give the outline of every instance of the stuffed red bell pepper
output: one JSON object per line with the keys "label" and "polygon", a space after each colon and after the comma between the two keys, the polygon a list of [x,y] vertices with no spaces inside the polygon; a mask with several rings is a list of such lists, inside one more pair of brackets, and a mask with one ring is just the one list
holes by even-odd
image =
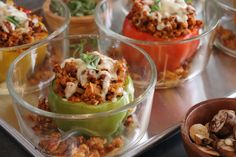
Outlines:
{"label": "stuffed red bell pepper", "polygon": [[[155,61],[159,74],[166,72],[175,72],[183,68],[188,61],[190,61],[199,45],[199,40],[194,40],[186,42],[180,43],[176,43],[179,41],[186,40],[199,35],[199,31],[202,26],[202,21],[196,19],[195,16],[196,12],[190,3],[183,0],[134,0],[134,4],[130,12],[125,19],[123,27],[123,34],[128,37],[138,40],[146,41],[150,41],[150,44],[143,44],[137,45],[144,49],[152,58]],[[165,44],[154,44],[154,42],[169,42]]]}

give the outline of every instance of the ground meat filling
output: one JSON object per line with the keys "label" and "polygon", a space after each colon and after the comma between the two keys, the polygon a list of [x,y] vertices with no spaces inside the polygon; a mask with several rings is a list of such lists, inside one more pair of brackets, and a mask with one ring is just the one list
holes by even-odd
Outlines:
{"label": "ground meat filling", "polygon": [[[82,64],[79,70],[76,61],[72,60],[64,63],[64,66],[56,64],[54,67],[54,72],[56,73],[55,84],[54,89],[57,94],[71,102],[84,102],[93,105],[97,105],[106,101],[115,101],[117,98],[122,96],[125,83],[127,76],[127,66],[125,60],[114,60],[107,66],[103,66],[105,61],[105,60],[101,58],[97,66],[100,68],[96,69],[82,68],[83,66]],[[110,70],[109,67],[114,67]],[[78,77],[78,72],[80,74]],[[98,54],[96,51],[96,55]]]}
{"label": "ground meat filling", "polygon": [[221,26],[219,26],[217,30],[219,39],[222,44],[228,48],[233,49],[231,50],[236,50],[236,34],[232,31]]}
{"label": "ground meat filling", "polygon": [[[203,24],[202,21],[196,19],[195,16],[195,10],[190,4],[186,4],[186,8],[184,12],[186,17],[186,20],[177,20],[179,19],[177,15],[173,14],[165,17],[166,16],[161,16],[158,9],[154,10],[152,8],[153,6],[158,4],[154,4],[156,0],[134,0],[134,4],[132,9],[130,12],[127,17],[133,24],[137,29],[143,32],[147,32],[155,37],[163,39],[175,38],[182,37],[190,33],[192,29],[197,29],[201,28]],[[164,0],[160,0],[159,3],[162,3],[160,2]],[[157,7],[161,7],[161,4],[160,6]]]}
{"label": "ground meat filling", "polygon": [[32,24],[30,32],[24,33],[17,31],[10,31],[9,33],[5,32],[1,27],[0,30],[0,47],[10,47],[22,45],[31,43],[35,41],[35,38],[42,33],[47,33],[47,31],[45,29],[38,25],[39,26],[36,26]]}
{"label": "ground meat filling", "polygon": [[37,15],[26,13],[25,14],[24,9],[15,7],[13,4],[6,4],[2,2],[0,2],[0,47],[10,47],[22,45],[31,43],[35,41],[36,39],[47,35],[47,30],[42,22],[42,17],[37,16]]}
{"label": "ground meat filling", "polygon": [[[31,123],[33,122],[34,124],[32,128],[37,135],[44,135],[45,137],[40,140],[39,143],[40,150],[49,155],[57,156],[61,156],[80,157],[80,156],[87,157],[96,157],[105,156],[110,153],[119,149],[124,146],[125,142],[123,137],[121,136],[114,137],[113,139],[108,141],[107,139],[100,137],[90,136],[92,137],[85,137],[80,135],[71,137],[66,139],[62,140],[62,132],[58,130],[57,126],[51,118],[40,116],[29,115],[27,118]],[[39,100],[38,108],[46,111],[50,111],[47,101],[45,98]],[[130,115],[124,123],[127,128],[132,126],[134,122],[133,117]]]}

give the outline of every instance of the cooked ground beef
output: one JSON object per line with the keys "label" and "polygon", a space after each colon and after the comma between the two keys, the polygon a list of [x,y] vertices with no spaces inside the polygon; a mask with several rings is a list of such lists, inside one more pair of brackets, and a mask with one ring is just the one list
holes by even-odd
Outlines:
{"label": "cooked ground beef", "polygon": [[[127,69],[126,62],[123,60],[118,60],[115,65],[117,69],[117,80],[115,80],[111,82],[107,93],[104,100],[101,94],[102,89],[102,85],[105,77],[106,76],[102,75],[98,78],[94,77],[94,71],[96,74],[96,71],[92,70],[90,70],[92,71],[87,73],[87,78],[89,82],[84,86],[82,86],[79,82],[76,92],[70,97],[69,97],[68,101],[75,102],[83,102],[94,105],[97,105],[105,101],[110,101],[114,98],[119,97],[123,95],[123,91],[118,90],[120,87],[124,87],[127,76]],[[55,84],[55,92],[61,96],[61,97],[65,98],[65,89],[67,85],[68,82],[76,82],[77,78],[76,73],[77,75],[77,69],[75,63],[71,62],[65,64],[65,65],[62,69],[61,66],[57,64],[54,67],[54,72],[56,73]]]}
{"label": "cooked ground beef", "polygon": [[192,30],[196,28],[198,29],[202,27],[203,23],[201,20],[197,20],[195,17],[195,12],[189,8],[186,9],[189,9],[188,19],[186,23],[182,22],[178,22],[176,17],[174,16],[170,16],[172,17],[162,19],[162,23],[163,23],[168,27],[163,28],[162,30],[158,30],[157,27],[160,23],[159,23],[157,18],[152,18],[154,17],[149,15],[150,13],[144,10],[144,0],[135,0],[132,9],[128,15],[127,18],[132,21],[133,24],[136,28],[137,29],[141,31],[146,32],[160,39],[178,38],[187,35]]}

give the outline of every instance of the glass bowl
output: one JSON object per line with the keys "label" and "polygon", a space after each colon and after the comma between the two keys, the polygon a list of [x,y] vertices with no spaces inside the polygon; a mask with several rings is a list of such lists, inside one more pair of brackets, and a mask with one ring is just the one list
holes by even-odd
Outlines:
{"label": "glass bowl", "polygon": [[[37,36],[38,39],[32,43],[16,46],[12,47],[0,48],[0,65],[1,63],[0,70],[0,95],[4,95],[8,94],[8,91],[6,85],[6,77],[8,69],[10,65],[14,60],[16,58],[24,51],[32,46],[45,40],[51,39],[57,36],[62,35],[66,35],[66,29],[69,23],[70,15],[69,11],[65,4],[60,0],[57,0],[59,6],[61,6],[61,12],[62,12],[64,17],[65,17],[63,21],[60,21],[56,30],[51,30],[49,26],[47,25],[52,21],[47,20],[45,16],[44,12],[42,9],[42,5],[43,5],[45,1],[43,0],[44,1],[40,1],[33,4],[28,3],[28,1],[16,1],[16,5],[19,6],[32,10],[32,14],[35,14],[42,17],[43,18],[43,22],[48,30],[48,34],[41,37],[42,36]],[[39,62],[45,55],[46,54],[42,54],[38,59]]]}
{"label": "glass bowl", "polygon": [[[106,155],[122,154],[132,148],[143,136],[148,126],[150,115],[157,74],[154,62],[151,59],[143,50],[133,45],[111,38],[103,38],[93,35],[80,35],[63,38],[59,38],[51,40],[47,40],[31,48],[17,58],[12,64],[9,70],[7,83],[10,94],[13,99],[13,105],[19,122],[21,133],[41,151],[45,155],[74,155],[74,153],[81,153],[80,142],[81,136],[85,136],[88,139],[94,139],[101,138],[98,141],[104,140],[106,144],[102,143],[99,152],[102,157],[105,153],[113,148],[117,149]],[[134,100],[130,103],[126,105],[100,112],[87,114],[63,114],[46,111],[47,105],[42,105],[43,100],[49,95],[49,86],[54,78],[53,67],[56,63],[61,63],[65,58],[72,57],[78,57],[78,51],[89,52],[94,51],[98,51],[115,59],[126,59],[129,68],[129,72],[134,84]],[[113,127],[116,120],[112,120],[115,116],[119,116],[128,112],[131,116],[126,117],[118,126],[114,133],[106,136],[107,128],[109,131],[109,126]],[[42,47],[46,47],[45,51],[48,56],[45,58],[44,62],[37,62],[37,57],[43,52],[39,51]],[[133,58],[128,57],[130,52],[125,50],[127,48],[132,49]],[[63,131],[62,126],[69,125],[69,129]],[[98,135],[98,129],[100,132]],[[142,60],[139,59],[141,56]],[[96,141],[94,141],[96,146]]]}
{"label": "glass bowl", "polygon": [[236,0],[218,0],[216,1],[219,7],[219,11],[221,12],[219,26],[218,24],[217,33],[217,37],[215,42],[216,46],[222,50],[223,50],[223,52],[231,56],[236,57]]}
{"label": "glass bowl", "polygon": [[199,34],[193,37],[181,40],[157,41],[149,41],[140,39],[140,35],[133,33],[132,36],[137,36],[134,38],[139,38],[139,40],[128,37],[123,35],[123,29],[124,21],[127,15],[132,7],[132,2],[123,0],[119,1],[103,0],[96,6],[95,16],[95,20],[99,28],[99,31],[102,36],[111,36],[134,44],[145,50],[152,58],[156,64],[157,70],[159,75],[157,82],[157,88],[167,88],[174,87],[179,85],[185,81],[191,79],[202,71],[203,71],[208,62],[209,57],[211,53],[212,43],[213,37],[212,33],[218,23],[218,12],[215,1],[201,0],[193,0],[192,3],[196,11],[196,18],[203,21],[203,27],[199,30]]}

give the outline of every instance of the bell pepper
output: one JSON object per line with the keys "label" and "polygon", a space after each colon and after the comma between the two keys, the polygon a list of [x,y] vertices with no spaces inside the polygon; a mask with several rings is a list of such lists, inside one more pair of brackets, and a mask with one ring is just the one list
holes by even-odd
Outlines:
{"label": "bell pepper", "polygon": [[[166,71],[164,70],[174,71],[180,67],[185,61],[189,59],[193,56],[197,49],[199,44],[199,40],[195,40],[191,41],[179,44],[153,44],[147,45],[143,44],[137,45],[142,48],[149,54],[156,64],[158,71],[161,72]],[[136,28],[130,20],[126,17],[123,27],[123,35],[138,40],[146,41],[161,42],[165,41],[167,40],[165,39],[155,37],[152,35],[148,33],[140,31]],[[167,41],[176,41],[188,39],[198,35],[199,33],[199,29],[195,28],[190,32],[190,33],[182,37],[172,38],[174,39],[168,39]],[[129,51],[129,47],[126,47],[126,51]],[[128,57],[132,57],[131,54],[130,56],[126,56]],[[131,48],[130,52],[132,52]]]}
{"label": "bell pepper", "polygon": [[[27,50],[27,48],[31,48],[29,47],[23,49],[0,51],[0,82],[2,82],[6,80],[6,78],[7,72],[9,68],[11,63],[23,52]],[[21,69],[22,77],[24,76],[25,77],[29,69],[26,69],[26,67],[31,67],[29,66],[28,66],[31,62],[32,61],[29,55],[19,63],[18,64],[22,65]],[[44,59],[47,53],[46,48],[46,46],[44,45],[37,50],[36,63],[37,64],[41,63]],[[35,38],[34,42],[35,42],[42,39],[46,38],[48,35],[48,33],[44,32],[46,33],[38,33]],[[19,65],[18,68],[20,68]],[[27,58],[29,59],[26,59]]]}
{"label": "bell pepper", "polygon": [[[66,114],[88,114],[104,112],[119,108],[131,102],[134,98],[134,89],[132,79],[128,76],[125,83],[124,93],[122,97],[117,98],[117,101],[113,102],[108,101],[98,105],[92,105],[81,102],[75,103],[77,102],[70,102],[64,99],[54,92],[53,82],[50,88],[50,90],[48,100],[50,109],[52,112]],[[121,126],[122,122],[125,118],[127,115],[127,111],[123,111],[110,116],[103,117],[94,119],[80,120],[65,120],[61,119],[55,120],[55,122],[58,126],[61,129],[65,131],[76,129],[79,131],[84,132],[85,130],[94,136],[97,136],[108,137],[112,135],[118,131]]]}

